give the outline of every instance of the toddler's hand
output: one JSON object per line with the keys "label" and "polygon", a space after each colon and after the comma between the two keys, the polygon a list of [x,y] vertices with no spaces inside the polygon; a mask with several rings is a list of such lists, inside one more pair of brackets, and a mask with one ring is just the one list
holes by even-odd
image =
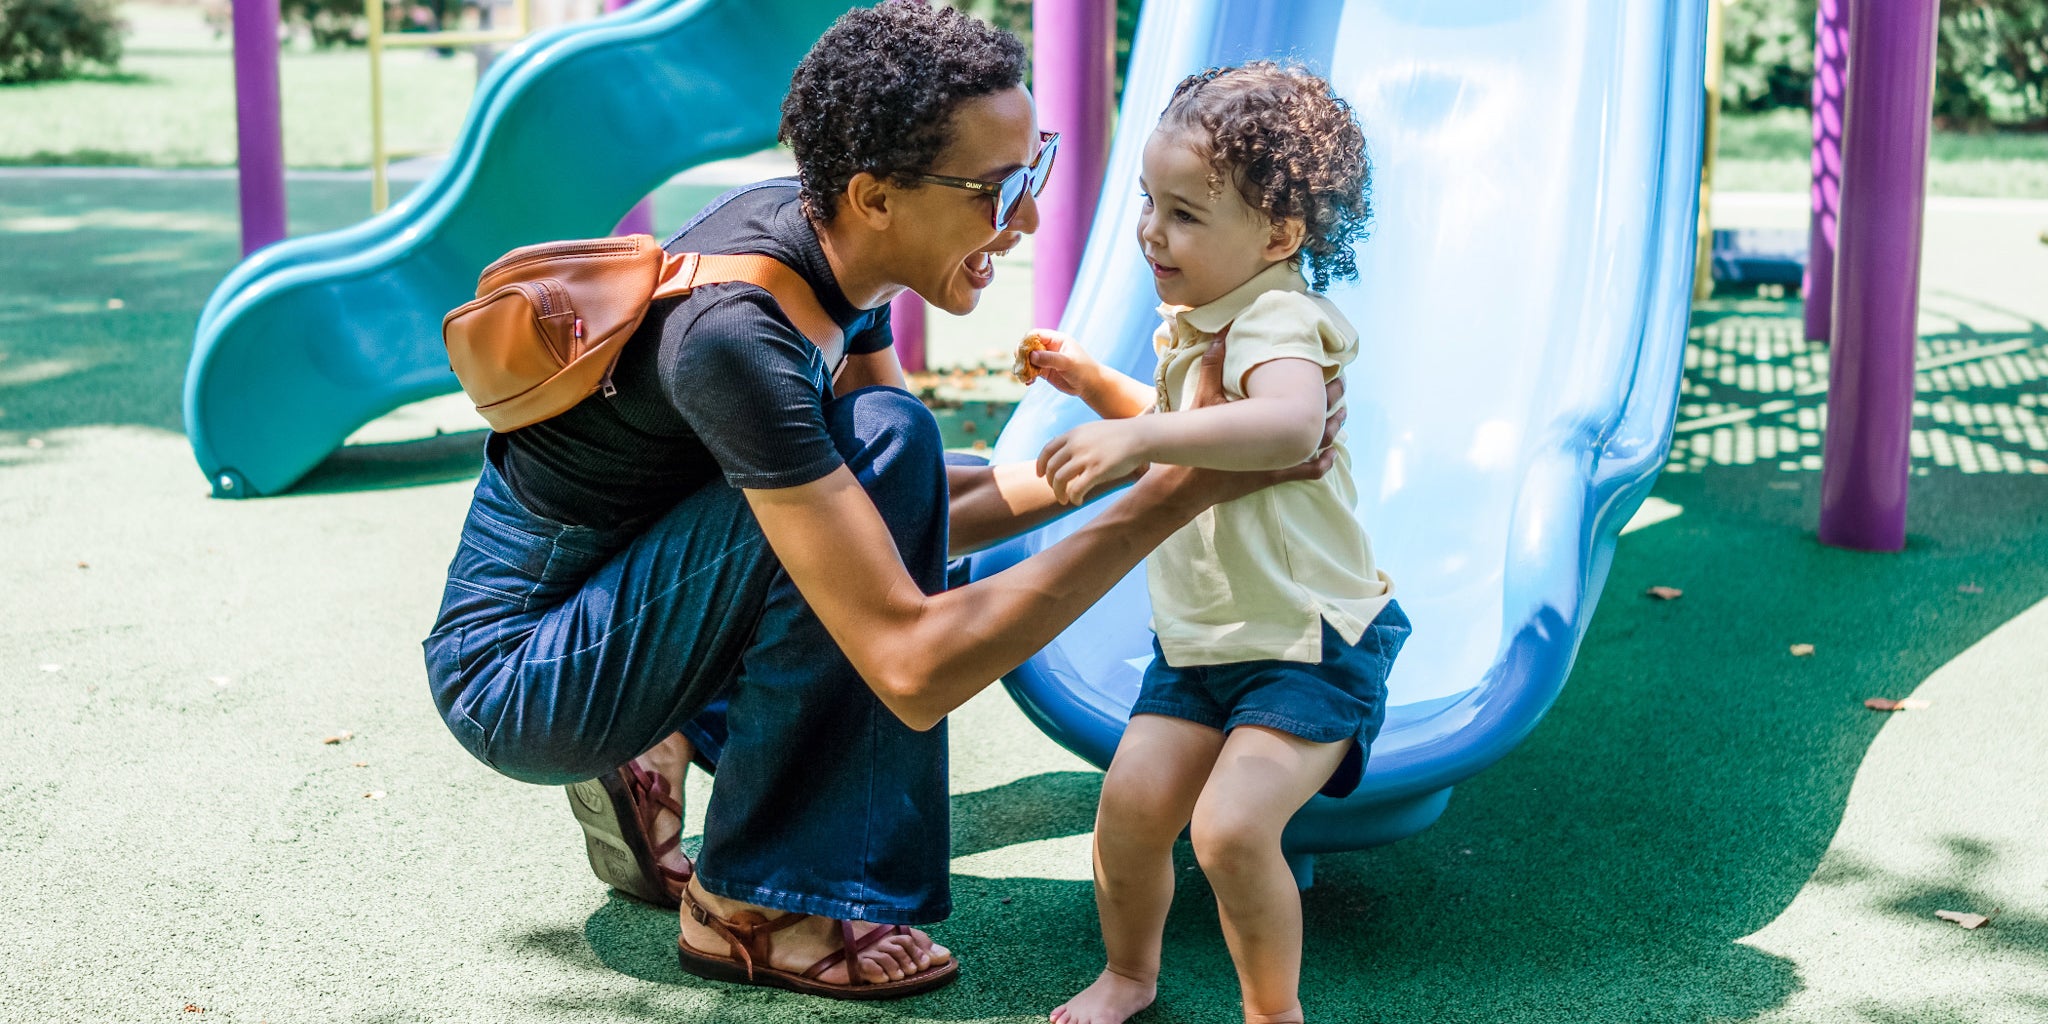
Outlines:
{"label": "toddler's hand", "polygon": [[1038,474],[1047,480],[1056,498],[1063,503],[1077,505],[1086,501],[1092,493],[1120,483],[1144,469],[1147,463],[1138,434],[1138,423],[1134,420],[1113,420],[1083,424],[1054,439],[1042,451],[1037,464]]}
{"label": "toddler's hand", "polygon": [[1099,366],[1075,339],[1054,330],[1036,329],[1027,334],[1017,347],[1013,374],[1017,380],[1027,385],[1041,378],[1063,393],[1085,397],[1082,392],[1099,374]]}

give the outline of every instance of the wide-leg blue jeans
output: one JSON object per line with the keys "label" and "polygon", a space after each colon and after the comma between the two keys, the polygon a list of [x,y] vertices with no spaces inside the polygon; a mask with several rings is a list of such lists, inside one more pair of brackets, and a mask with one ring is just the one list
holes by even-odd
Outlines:
{"label": "wide-leg blue jeans", "polygon": [[[566,784],[611,770],[680,729],[717,768],[697,870],[704,887],[719,895],[771,908],[887,923],[921,924],[950,913],[946,725],[914,732],[887,710],[853,669],[777,563],[740,491],[715,481],[650,522],[608,531],[569,526],[530,513],[515,500],[495,467],[486,464],[453,562],[439,618],[423,647],[435,699],[452,733],[471,753],[507,776],[540,784]],[[937,425],[917,400],[901,390],[876,387],[837,397],[825,405],[828,428],[846,462],[887,523],[906,567],[928,594],[946,586],[947,490]]]}

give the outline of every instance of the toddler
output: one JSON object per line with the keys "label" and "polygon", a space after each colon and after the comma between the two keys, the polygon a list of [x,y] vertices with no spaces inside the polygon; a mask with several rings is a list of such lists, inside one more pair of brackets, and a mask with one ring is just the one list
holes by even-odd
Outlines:
{"label": "toddler", "polygon": [[[1155,653],[1103,786],[1094,839],[1094,874],[1108,965],[1094,983],[1050,1014],[1058,1024],[1118,1024],[1154,1002],[1165,917],[1174,887],[1170,848],[1185,827],[1216,896],[1224,936],[1237,969],[1247,1022],[1300,1021],[1301,900],[1279,845],[1282,828],[1314,793],[1351,793],[1383,719],[1388,671],[1410,628],[1357,520],[1349,459],[1339,435],[1331,469],[1320,479],[1285,482],[1210,509],[1162,544],[1147,562]],[[1103,419],[1073,429],[1045,446],[1037,466],[1061,501],[1079,503],[1153,462],[1236,470],[1281,469],[1317,456],[1329,412],[1326,387],[1357,354],[1356,331],[1321,293],[1333,277],[1356,277],[1352,250],[1369,215],[1363,133],[1353,113],[1319,76],[1266,61],[1192,75],[1180,84],[1144,149],[1141,182],[1145,200],[1136,234],[1161,300],[1155,381],[1145,384],[1097,363],[1072,338],[1039,330],[1018,347],[1019,373],[1080,397]],[[1224,401],[1192,409],[1205,353],[1221,344]]]}

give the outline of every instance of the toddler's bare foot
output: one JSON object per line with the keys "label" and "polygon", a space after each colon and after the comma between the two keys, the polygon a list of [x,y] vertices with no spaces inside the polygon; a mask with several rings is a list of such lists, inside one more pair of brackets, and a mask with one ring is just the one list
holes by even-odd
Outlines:
{"label": "toddler's bare foot", "polygon": [[1304,1011],[1298,1005],[1292,1009],[1277,1013],[1255,1013],[1247,1010],[1245,1016],[1246,1024],[1304,1024]]}
{"label": "toddler's bare foot", "polygon": [[1050,1012],[1050,1020],[1056,1024],[1120,1024],[1152,1004],[1156,996],[1156,981],[1141,981],[1105,969],[1094,983],[1066,1003]]}

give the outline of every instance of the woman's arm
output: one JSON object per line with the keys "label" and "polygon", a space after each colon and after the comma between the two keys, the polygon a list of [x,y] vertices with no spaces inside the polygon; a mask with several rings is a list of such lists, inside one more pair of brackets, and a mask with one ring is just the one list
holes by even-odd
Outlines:
{"label": "woman's arm", "polygon": [[[1160,542],[1206,507],[1285,480],[1316,478],[1330,467],[1328,456],[1275,473],[1227,473],[1162,465],[1148,470],[1129,494],[1082,529],[1043,552],[999,574],[958,589],[925,596],[904,567],[884,522],[851,473],[843,468],[818,481],[792,488],[744,492],[780,563],[848,658],[889,709],[913,728],[926,729],[1050,641],[1134,567]],[[1203,362],[1202,394],[1220,402],[1221,352]]]}
{"label": "woman's arm", "polygon": [[1057,499],[1047,481],[1039,476],[1033,463],[1024,462],[999,465],[946,466],[950,498],[949,557],[956,557],[977,551],[1037,527],[1074,509]]}
{"label": "woman's arm", "polygon": [[1246,375],[1244,399],[1160,415],[1082,425],[1053,440],[1042,450],[1037,467],[1057,499],[1078,504],[1108,483],[1119,479],[1148,462],[1233,471],[1272,470],[1296,465],[1314,456],[1324,440],[1331,392],[1323,380],[1321,367],[1307,359],[1281,358],[1261,363]]}

